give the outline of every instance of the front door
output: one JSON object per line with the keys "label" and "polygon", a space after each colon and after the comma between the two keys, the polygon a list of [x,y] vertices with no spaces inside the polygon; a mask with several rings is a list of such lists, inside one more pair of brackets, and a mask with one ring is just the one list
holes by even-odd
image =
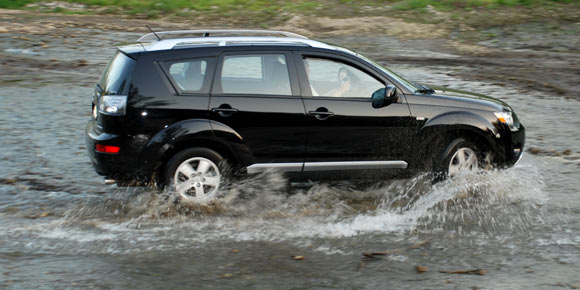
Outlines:
{"label": "front door", "polygon": [[305,109],[308,116],[307,130],[308,136],[304,171],[321,171],[379,169],[401,169],[407,166],[406,160],[411,146],[410,111],[402,96],[395,102],[385,106],[373,106],[372,93],[384,87],[389,83],[360,64],[340,58],[302,55],[296,60],[301,62],[301,67],[307,80],[306,93],[304,97]]}

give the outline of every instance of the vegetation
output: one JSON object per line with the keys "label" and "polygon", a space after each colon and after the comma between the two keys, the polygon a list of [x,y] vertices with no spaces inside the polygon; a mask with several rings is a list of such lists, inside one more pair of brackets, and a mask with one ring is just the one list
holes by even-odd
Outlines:
{"label": "vegetation", "polygon": [[[219,26],[236,26],[268,28],[286,23],[293,15],[322,16],[333,18],[380,16],[388,15],[409,22],[416,22],[430,24],[440,24],[447,19],[452,20],[453,25],[461,24],[478,29],[495,25],[520,23],[533,19],[547,21],[570,21],[575,22],[580,19],[580,0],[0,0],[0,8],[19,9],[66,14],[123,14],[145,19],[166,18],[194,19]],[[443,12],[448,16],[442,17],[432,14],[438,11]],[[483,38],[480,35],[466,37]],[[475,10],[479,13],[464,13]]]}
{"label": "vegetation", "polygon": [[[283,10],[291,12],[311,9],[319,5],[316,1],[301,0],[295,1],[244,0],[62,0],[58,2],[82,4],[88,7],[97,8],[101,7],[108,8],[108,12],[125,12],[131,14],[143,14],[153,16],[161,15],[171,13],[180,13],[193,11],[197,11],[201,12],[218,10],[222,12],[241,11],[261,11],[266,12]],[[0,0],[0,8],[24,8],[29,7],[34,4],[41,4],[39,5],[58,1],[40,0]],[[50,5],[45,6],[50,7]]]}
{"label": "vegetation", "polygon": [[533,7],[544,6],[550,6],[561,3],[580,3],[578,0],[410,0],[398,1],[383,1],[386,2],[393,2],[395,8],[403,10],[423,9],[430,6],[440,10],[446,11],[458,9],[471,9],[480,7],[489,8],[500,8],[506,6],[510,7],[519,6]]}
{"label": "vegetation", "polygon": [[[277,11],[311,13],[340,5],[355,6],[382,6],[389,5],[400,10],[423,10],[430,6],[438,10],[447,11],[462,9],[510,7],[519,6],[536,7],[557,5],[563,3],[574,3],[580,5],[580,0],[373,0],[364,0],[360,1],[348,0],[294,0],[290,1],[272,0],[59,0],[63,2],[82,4],[91,7],[105,7],[111,12],[126,12],[132,14],[144,14],[152,17],[170,13],[178,14],[194,11],[203,12],[219,10],[221,12],[249,11],[272,12]],[[57,2],[48,0],[0,0],[0,8],[26,8],[33,4],[39,4]]]}
{"label": "vegetation", "polygon": [[0,8],[20,8],[24,7],[29,4],[33,2],[37,2],[34,0],[0,0]]}

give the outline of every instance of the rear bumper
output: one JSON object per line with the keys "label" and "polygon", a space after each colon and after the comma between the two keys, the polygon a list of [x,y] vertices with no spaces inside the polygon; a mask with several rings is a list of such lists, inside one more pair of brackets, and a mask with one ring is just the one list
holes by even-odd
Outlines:
{"label": "rear bumper", "polygon": [[[136,156],[140,152],[140,148],[135,148],[134,142],[131,142],[131,138],[103,132],[97,128],[96,123],[92,120],[87,123],[85,131],[85,138],[89,157],[96,172],[106,178],[122,180],[141,180],[151,176],[151,172]],[[117,146],[121,148],[119,153],[115,154],[98,152],[94,149],[97,144]]]}

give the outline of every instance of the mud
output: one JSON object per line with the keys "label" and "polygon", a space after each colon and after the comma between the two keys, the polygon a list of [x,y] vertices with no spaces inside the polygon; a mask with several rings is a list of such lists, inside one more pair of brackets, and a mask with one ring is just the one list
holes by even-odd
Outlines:
{"label": "mud", "polygon": [[[0,11],[0,187],[0,288],[12,289],[53,288],[82,289],[175,288],[238,289],[354,288],[359,289],[543,289],[580,287],[577,275],[580,264],[580,199],[578,193],[580,167],[578,79],[577,35],[573,24],[555,32],[531,26],[497,28],[497,38],[465,43],[458,35],[440,38],[414,38],[386,36],[320,35],[325,40],[352,48],[384,64],[412,80],[477,92],[506,100],[516,110],[527,131],[527,152],[520,164],[512,169],[466,175],[433,186],[424,176],[386,181],[361,188],[347,181],[339,183],[295,184],[289,186],[285,177],[275,174],[260,175],[232,184],[224,198],[208,204],[175,205],[172,194],[160,194],[147,188],[117,188],[103,183],[90,166],[84,143],[84,126],[90,117],[90,98],[95,81],[114,50],[114,44],[132,41],[145,32],[138,20],[111,21],[107,16],[66,16]],[[463,275],[443,272],[467,272],[475,270],[486,275]],[[362,253],[386,253],[370,259]],[[537,46],[539,37],[551,46]]]}

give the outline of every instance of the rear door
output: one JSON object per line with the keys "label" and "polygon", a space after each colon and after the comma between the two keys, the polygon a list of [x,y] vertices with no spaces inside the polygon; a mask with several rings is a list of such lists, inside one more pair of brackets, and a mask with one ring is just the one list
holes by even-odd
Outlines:
{"label": "rear door", "polygon": [[[252,173],[272,168],[276,168],[281,171],[301,171],[305,154],[306,132],[305,126],[306,118],[304,107],[299,91],[294,63],[290,53],[283,51],[239,51],[222,53],[219,58],[210,100],[210,119],[220,124],[215,126],[222,126],[229,127],[239,135],[239,142],[248,149],[254,164],[247,170]],[[218,129],[215,134],[220,134]]]}
{"label": "rear door", "polygon": [[295,57],[301,72],[301,86],[304,92],[305,109],[308,116],[308,140],[304,171],[322,171],[376,169],[402,169],[407,167],[406,159],[409,153],[411,141],[410,114],[408,106],[401,95],[397,101],[386,106],[373,106],[372,93],[391,83],[365,65],[352,59],[335,55],[309,53],[304,52]]}

